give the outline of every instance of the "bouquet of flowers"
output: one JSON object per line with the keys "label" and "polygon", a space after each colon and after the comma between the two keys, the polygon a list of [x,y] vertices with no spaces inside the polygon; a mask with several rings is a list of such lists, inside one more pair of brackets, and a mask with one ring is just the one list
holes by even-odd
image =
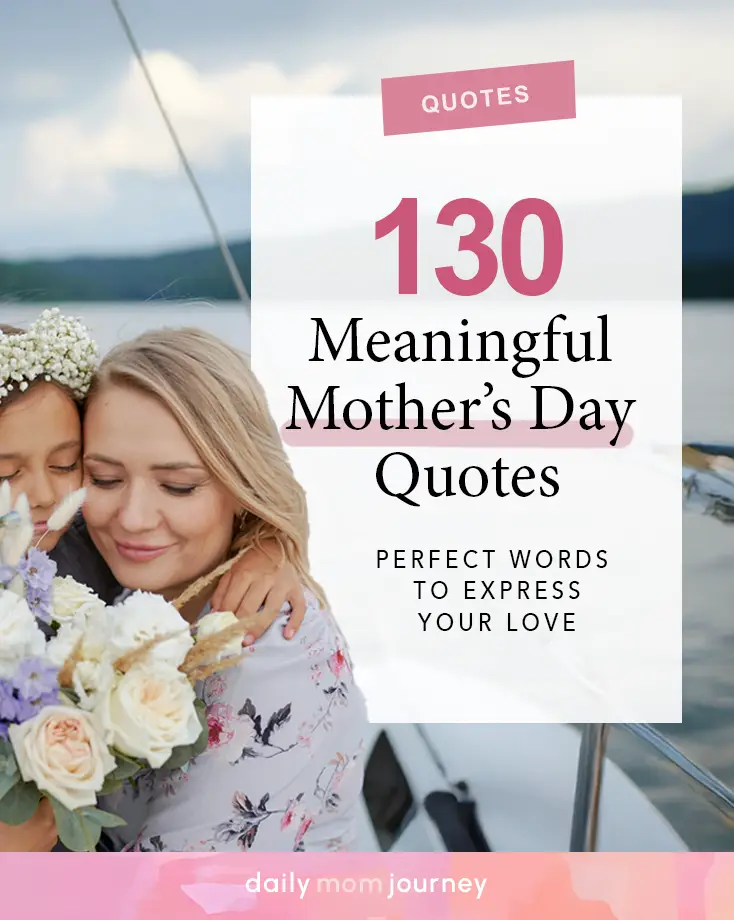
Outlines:
{"label": "bouquet of flowers", "polygon": [[[143,770],[184,766],[207,747],[208,731],[203,704],[196,696],[194,682],[241,659],[243,627],[232,614],[213,613],[200,619],[195,635],[174,605],[157,595],[135,591],[118,606],[108,607],[95,594],[71,578],[57,578],[55,562],[32,544],[33,528],[28,501],[22,494],[13,507],[8,484],[0,486],[0,822],[17,826],[33,816],[43,796],[51,801],[60,841],[71,851],[94,851],[104,827],[121,826],[126,822],[98,807],[99,797],[109,794]],[[62,531],[83,505],[84,489],[67,496],[48,519],[48,531]]]}

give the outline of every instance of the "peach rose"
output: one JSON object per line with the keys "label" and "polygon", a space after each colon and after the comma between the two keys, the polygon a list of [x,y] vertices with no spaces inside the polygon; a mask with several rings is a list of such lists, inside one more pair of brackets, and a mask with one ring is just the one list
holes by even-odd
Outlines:
{"label": "peach rose", "polygon": [[69,810],[95,805],[107,774],[115,768],[116,763],[104,742],[91,715],[72,706],[54,705],[45,708],[33,718],[19,725],[9,725],[9,736],[23,781],[34,783],[42,792],[46,792]]}

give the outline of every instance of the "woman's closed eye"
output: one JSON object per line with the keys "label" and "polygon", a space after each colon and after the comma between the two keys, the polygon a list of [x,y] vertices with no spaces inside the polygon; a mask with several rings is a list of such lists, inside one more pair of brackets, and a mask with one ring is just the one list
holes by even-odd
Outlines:
{"label": "woman's closed eye", "polygon": [[178,484],[169,484],[161,483],[161,487],[168,493],[173,495],[184,496],[193,494],[199,487],[199,484],[190,484],[186,485]]}
{"label": "woman's closed eye", "polygon": [[118,478],[103,478],[89,475],[89,484],[96,488],[106,489],[113,488],[121,483],[122,480]]}
{"label": "woman's closed eye", "polygon": [[[186,484],[188,485],[160,483],[160,487],[169,494],[179,496],[187,496],[192,494],[199,488],[199,484]],[[88,481],[93,487],[103,489],[112,489],[121,484],[123,479],[117,478],[106,478],[90,476]]]}

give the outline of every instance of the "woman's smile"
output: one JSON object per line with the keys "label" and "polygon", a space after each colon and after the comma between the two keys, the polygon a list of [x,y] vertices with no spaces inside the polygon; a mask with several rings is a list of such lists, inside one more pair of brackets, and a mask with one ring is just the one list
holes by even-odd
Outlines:
{"label": "woman's smile", "polygon": [[174,546],[174,544],[164,545],[152,545],[115,540],[114,545],[116,552],[125,559],[132,562],[148,562],[161,556]]}

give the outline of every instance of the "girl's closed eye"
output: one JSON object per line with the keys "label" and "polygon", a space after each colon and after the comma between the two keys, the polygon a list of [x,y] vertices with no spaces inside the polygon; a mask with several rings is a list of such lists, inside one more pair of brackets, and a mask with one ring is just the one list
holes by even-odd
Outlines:
{"label": "girl's closed eye", "polygon": [[74,472],[78,470],[80,464],[78,460],[73,463],[69,465],[55,465],[51,468],[56,472],[65,473],[69,473]]}
{"label": "girl's closed eye", "polygon": [[19,471],[12,472],[14,473],[4,475],[0,475],[0,482],[9,482],[16,478],[19,474]]}

